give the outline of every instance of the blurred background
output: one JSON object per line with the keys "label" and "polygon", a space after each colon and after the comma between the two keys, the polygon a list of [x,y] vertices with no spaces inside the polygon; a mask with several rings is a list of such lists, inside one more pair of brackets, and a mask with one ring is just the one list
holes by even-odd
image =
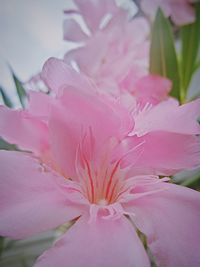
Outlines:
{"label": "blurred background", "polygon": [[[41,70],[42,66],[47,59],[52,56],[61,57],[70,46],[70,45],[63,41],[62,34],[62,24],[64,16],[63,10],[68,6],[72,5],[72,1],[68,0],[48,1],[50,0],[0,0],[0,85],[7,89],[8,95],[14,96],[15,89],[9,69],[7,64],[11,65],[15,73],[22,81],[26,81],[33,75],[37,73]],[[17,98],[15,100],[17,103]]]}
{"label": "blurred background", "polygon": [[[61,58],[67,50],[73,47],[75,45],[63,41],[62,24],[63,24],[64,16],[63,10],[67,7],[73,7],[73,0],[59,0],[55,1],[51,0],[0,0],[0,85],[7,90],[8,96],[12,96],[16,105],[19,105],[18,100],[15,94],[15,89],[8,65],[10,65],[19,79],[23,81],[27,81],[34,75],[40,71],[44,63],[48,58],[53,56]],[[137,8],[131,0],[116,0],[120,5],[131,6],[132,12],[136,14]]]}

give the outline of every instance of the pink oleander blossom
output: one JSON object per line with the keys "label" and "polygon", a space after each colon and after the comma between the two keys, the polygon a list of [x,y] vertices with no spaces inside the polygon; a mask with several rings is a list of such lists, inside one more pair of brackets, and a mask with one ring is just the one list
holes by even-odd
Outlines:
{"label": "pink oleander blossom", "polygon": [[170,17],[175,24],[180,26],[183,25],[193,23],[195,20],[195,10],[192,4],[198,1],[194,0],[150,0],[152,1],[146,0],[142,0],[141,3],[141,7],[144,12],[152,17],[154,17],[156,12],[159,7],[164,11],[165,16]]}
{"label": "pink oleander blossom", "polygon": [[[3,138],[18,145],[21,151],[0,151],[1,178],[0,183],[0,235],[20,239],[58,226],[72,220],[76,221],[66,233],[47,251],[36,262],[35,267],[80,267],[84,266],[107,267],[143,267],[150,266],[149,258],[137,234],[137,229],[146,236],[148,246],[159,267],[195,267],[200,265],[199,244],[200,196],[199,192],[169,183],[169,178],[159,178],[153,174],[172,173],[188,168],[200,166],[200,141],[194,134],[199,134],[200,130],[196,119],[199,114],[199,100],[180,106],[175,100],[167,99],[161,101],[169,89],[166,80],[161,81],[158,77],[146,77],[140,84],[141,94],[134,91],[136,102],[131,107],[104,95],[95,90],[86,76],[77,73],[60,60],[50,59],[43,68],[42,77],[55,94],[51,96],[36,92],[30,93],[29,106],[26,110],[10,110],[4,107],[0,107],[0,133]],[[162,88],[151,98],[148,91],[145,95],[143,89],[148,81],[155,85],[157,80]]]}
{"label": "pink oleander blossom", "polygon": [[[114,0],[107,1],[107,0],[88,1],[74,0],[77,8],[73,11],[69,10],[65,11],[67,18],[64,22],[64,39],[70,41],[79,42],[82,46],[66,53],[65,58],[65,62],[70,63],[75,62],[80,70],[90,77],[95,80],[96,84],[107,91],[109,90],[112,94],[116,94],[118,92],[119,88],[129,90],[129,86],[135,82],[140,77],[148,73],[148,53],[149,41],[147,40],[149,33],[149,27],[147,21],[143,18],[138,18],[130,19],[127,11],[117,6]],[[83,31],[81,27],[72,16],[73,13],[82,17],[88,29],[87,33]]]}

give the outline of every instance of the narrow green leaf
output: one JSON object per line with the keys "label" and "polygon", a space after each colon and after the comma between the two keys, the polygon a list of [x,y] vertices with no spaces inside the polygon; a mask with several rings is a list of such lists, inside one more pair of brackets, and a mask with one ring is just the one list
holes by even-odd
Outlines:
{"label": "narrow green leaf", "polygon": [[195,7],[196,9],[196,20],[193,24],[186,25],[181,28],[181,46],[182,44],[181,51],[181,72],[182,88],[184,92],[185,96],[186,95],[192,76],[194,72],[199,66],[198,67],[197,57],[200,44],[200,3],[196,3]]}
{"label": "narrow green leaf", "polygon": [[10,108],[14,107],[13,106],[13,104],[11,100],[8,96],[5,91],[1,86],[0,88],[0,93],[2,97],[4,104]]}
{"label": "narrow green leaf", "polygon": [[11,144],[7,142],[1,138],[0,139],[0,150],[13,150],[11,151],[16,150],[18,150],[16,146],[17,145]]}
{"label": "narrow green leaf", "polygon": [[25,90],[22,84],[13,71],[11,69],[13,78],[15,84],[17,93],[21,104],[23,108],[25,105],[25,100],[27,95]]}
{"label": "narrow green leaf", "polygon": [[167,18],[165,18],[163,13],[161,9],[158,9],[152,28],[151,38],[150,55],[150,73],[160,75],[166,77],[172,81],[172,86],[171,95],[175,97],[180,100],[180,83],[179,72],[176,53],[171,27],[169,22]]}

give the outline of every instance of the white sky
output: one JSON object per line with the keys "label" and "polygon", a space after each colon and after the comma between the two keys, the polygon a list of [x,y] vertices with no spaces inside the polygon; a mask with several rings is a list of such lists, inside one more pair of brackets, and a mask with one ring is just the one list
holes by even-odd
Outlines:
{"label": "white sky", "polygon": [[27,80],[34,74],[35,74],[41,70],[42,66],[47,59],[52,56],[61,57],[67,49],[68,44],[62,40],[62,24],[64,17],[63,11],[67,6],[71,5],[71,1],[69,0],[0,0],[0,84],[6,88],[9,94],[13,95],[13,85],[7,65],[7,61],[10,64],[20,79]]}

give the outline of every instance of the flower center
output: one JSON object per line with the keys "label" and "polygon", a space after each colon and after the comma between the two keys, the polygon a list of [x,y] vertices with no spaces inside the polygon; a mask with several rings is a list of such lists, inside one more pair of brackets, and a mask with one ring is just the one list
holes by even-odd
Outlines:
{"label": "flower center", "polygon": [[120,169],[120,161],[114,164],[105,164],[101,166],[98,171],[94,170],[89,162],[84,157],[84,167],[81,173],[80,181],[82,188],[83,193],[90,203],[98,204],[103,206],[108,205],[113,203],[117,200],[121,193],[120,193],[123,189],[123,183],[122,179],[123,175]]}
{"label": "flower center", "polygon": [[106,199],[103,199],[99,200],[97,204],[101,206],[105,206],[109,204],[108,203]]}

